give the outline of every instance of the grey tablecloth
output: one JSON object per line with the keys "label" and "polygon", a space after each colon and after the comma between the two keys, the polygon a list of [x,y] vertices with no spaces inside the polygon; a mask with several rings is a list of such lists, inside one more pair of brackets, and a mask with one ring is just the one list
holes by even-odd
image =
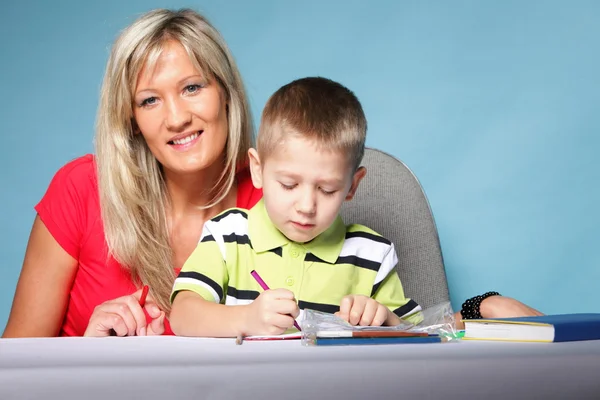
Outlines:
{"label": "grey tablecloth", "polygon": [[465,342],[437,344],[336,347],[302,347],[299,341],[247,342],[238,347],[232,339],[199,339],[168,337],[113,338],[0,339],[0,399],[176,399],[338,399],[600,399],[600,341],[544,344],[538,343]]}

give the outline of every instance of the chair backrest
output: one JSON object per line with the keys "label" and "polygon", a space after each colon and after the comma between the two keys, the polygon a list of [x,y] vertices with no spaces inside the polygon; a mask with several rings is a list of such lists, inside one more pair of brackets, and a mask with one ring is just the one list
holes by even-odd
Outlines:
{"label": "chair backrest", "polygon": [[367,174],[361,183],[354,199],[344,203],[341,214],[346,223],[357,223],[365,225],[392,241],[395,245],[399,261],[396,268],[402,282],[406,296],[412,298],[425,309],[434,305],[449,301],[449,293],[438,233],[428,201],[418,180],[405,164],[396,158],[376,149],[367,148],[362,164],[367,170]]}

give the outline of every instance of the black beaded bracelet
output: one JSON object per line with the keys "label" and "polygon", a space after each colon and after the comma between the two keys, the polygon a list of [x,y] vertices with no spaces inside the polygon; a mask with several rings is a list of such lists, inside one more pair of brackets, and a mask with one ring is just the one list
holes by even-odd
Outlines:
{"label": "black beaded bracelet", "polygon": [[463,304],[460,312],[463,319],[481,319],[482,317],[480,311],[480,305],[483,300],[491,296],[500,295],[500,293],[494,291],[490,291],[482,295],[479,295],[466,300]]}

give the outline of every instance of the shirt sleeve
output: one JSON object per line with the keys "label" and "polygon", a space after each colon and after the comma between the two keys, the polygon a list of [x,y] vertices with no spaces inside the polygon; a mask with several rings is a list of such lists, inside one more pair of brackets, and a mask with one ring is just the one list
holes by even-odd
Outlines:
{"label": "shirt sleeve", "polygon": [[200,241],[190,256],[186,261],[176,279],[173,288],[170,300],[173,301],[178,293],[183,290],[188,290],[198,294],[207,301],[224,304],[225,302],[225,294],[223,289],[227,287],[228,277],[228,273],[226,263],[225,245],[223,235],[219,233],[218,223],[211,221],[207,221],[204,226]]}
{"label": "shirt sleeve", "polygon": [[406,298],[403,289],[401,282],[395,268],[398,261],[394,245],[392,243],[382,262],[373,287],[373,293],[372,298],[389,309],[400,318],[415,325],[423,321],[422,309],[420,305],[410,298]]}
{"label": "shirt sleeve", "polygon": [[42,198],[35,208],[40,218],[53,237],[64,250],[75,259],[79,259],[79,253],[86,230],[86,214],[90,196],[93,192],[93,178],[95,171],[92,156],[85,156],[70,162],[58,170]]}

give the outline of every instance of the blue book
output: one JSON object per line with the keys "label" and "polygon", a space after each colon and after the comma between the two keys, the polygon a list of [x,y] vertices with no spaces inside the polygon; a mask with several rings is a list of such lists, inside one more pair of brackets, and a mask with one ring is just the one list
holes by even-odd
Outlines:
{"label": "blue book", "polygon": [[464,320],[465,326],[464,340],[483,340],[545,342],[557,342],[591,340],[600,340],[600,313],[575,313],[571,314],[550,315],[531,317],[504,318],[469,320]]}
{"label": "blue book", "polygon": [[420,337],[345,337],[325,338],[317,337],[312,344],[319,346],[357,345],[370,345],[393,344],[409,344],[432,343],[439,343],[445,341],[445,339],[438,336],[424,336]]}

